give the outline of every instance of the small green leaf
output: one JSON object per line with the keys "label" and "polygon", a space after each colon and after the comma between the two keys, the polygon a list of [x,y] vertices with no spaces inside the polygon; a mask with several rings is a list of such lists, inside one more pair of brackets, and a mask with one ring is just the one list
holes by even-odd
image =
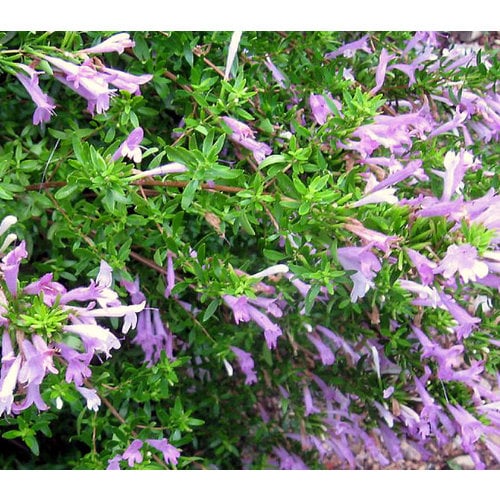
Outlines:
{"label": "small green leaf", "polygon": [[206,321],[214,314],[217,309],[219,305],[219,299],[213,299],[206,309],[203,316],[202,321],[204,322]]}
{"label": "small green leaf", "polygon": [[57,200],[61,200],[68,197],[79,189],[80,186],[77,184],[67,184],[61,188],[56,192],[54,196]]}

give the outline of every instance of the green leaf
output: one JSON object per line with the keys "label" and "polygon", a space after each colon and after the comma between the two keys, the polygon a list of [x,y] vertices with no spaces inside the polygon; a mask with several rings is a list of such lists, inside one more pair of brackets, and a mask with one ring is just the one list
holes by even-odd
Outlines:
{"label": "green leaf", "polygon": [[214,314],[217,309],[219,305],[219,299],[213,299],[206,309],[203,316],[202,321],[204,322],[206,321]]}
{"label": "green leaf", "polygon": [[61,200],[70,196],[74,193],[79,190],[80,186],[77,184],[68,184],[57,190],[57,191],[54,196],[57,200]]}
{"label": "green leaf", "polygon": [[197,190],[199,186],[199,181],[193,178],[184,189],[182,196],[181,202],[181,206],[183,210],[187,210],[192,203]]}

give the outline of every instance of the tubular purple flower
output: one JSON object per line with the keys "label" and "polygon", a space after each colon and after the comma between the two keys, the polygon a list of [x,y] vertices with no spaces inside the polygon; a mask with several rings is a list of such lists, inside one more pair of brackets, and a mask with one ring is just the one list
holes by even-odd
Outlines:
{"label": "tubular purple flower", "polygon": [[283,317],[283,311],[277,303],[277,299],[268,298],[262,297],[257,297],[255,298],[247,298],[248,302],[258,307],[263,308],[267,311],[266,312],[277,318]]}
{"label": "tubular purple flower", "polygon": [[43,411],[50,409],[43,400],[41,396],[40,389],[40,383],[32,382],[26,386],[26,396],[23,402],[15,402],[12,406],[13,413],[17,414],[31,406],[34,403],[38,410]]}
{"label": "tubular purple flower", "polygon": [[329,116],[333,115],[332,111],[327,104],[325,99],[322,95],[316,94],[311,94],[309,98],[309,104],[315,120],[319,125],[325,124]]}
{"label": "tubular purple flower", "polygon": [[315,346],[320,356],[321,361],[324,366],[332,365],[335,361],[335,355],[327,345],[323,343],[317,334],[316,335],[308,334],[307,337],[311,343]]}
{"label": "tubular purple flower", "polygon": [[436,128],[431,132],[429,133],[428,137],[429,139],[445,133],[456,129],[460,125],[464,122],[467,117],[467,112],[461,112],[457,109],[451,120]]}
{"label": "tubular purple flower", "polygon": [[173,289],[175,285],[175,272],[173,264],[173,253],[167,250],[167,268],[166,283],[166,287],[164,293],[164,298],[169,298]]}
{"label": "tubular purple flower", "polygon": [[232,137],[235,141],[239,141],[246,138],[254,138],[254,133],[249,126],[231,117],[224,116],[221,117],[224,122],[233,132]]}
{"label": "tubular purple flower", "polygon": [[273,77],[277,83],[281,88],[287,88],[286,82],[286,78],[284,76],[281,72],[272,61],[269,56],[266,56],[264,63],[267,68],[271,71]]}
{"label": "tubular purple flower", "polygon": [[76,87],[72,81],[69,81],[62,77],[56,74],[55,78],[70,88],[87,101],[87,110],[93,117],[96,112],[99,114],[103,113],[110,107],[110,97],[115,91],[99,86],[91,91],[82,86]]}
{"label": "tubular purple flower", "polygon": [[395,236],[388,236],[377,231],[371,230],[364,227],[361,222],[356,219],[349,218],[347,223],[344,223],[343,227],[363,239],[365,244],[370,244],[386,253],[390,252],[390,247],[400,239]]}
{"label": "tubular purple flower", "polygon": [[451,151],[447,152],[444,158],[444,163],[445,171],[443,172],[433,171],[437,174],[443,177],[443,193],[441,197],[441,201],[449,201],[462,184],[462,180],[467,170],[474,165],[474,159],[471,153],[463,150],[458,155]]}
{"label": "tubular purple flower", "polygon": [[143,441],[139,439],[135,439],[126,449],[122,456],[123,460],[127,460],[129,467],[133,467],[135,463],[141,463],[143,460],[142,454],[140,450],[143,444]]}
{"label": "tubular purple flower", "polygon": [[143,129],[141,127],[137,127],[129,134],[125,141],[121,143],[119,147],[112,157],[112,160],[116,161],[118,159],[124,157],[128,157],[136,163],[140,163],[142,159],[142,153],[139,145],[142,142],[144,135]]}
{"label": "tubular purple flower", "polygon": [[14,296],[18,295],[17,294],[18,281],[17,281],[21,260],[27,257],[26,244],[23,239],[20,244],[4,256],[0,265],[0,269],[3,273],[3,277],[9,291]]}
{"label": "tubular purple flower", "polygon": [[259,164],[264,160],[266,156],[271,155],[272,151],[271,147],[264,143],[255,140],[251,138],[243,138],[238,143],[245,148],[252,152],[255,160]]}
{"label": "tubular purple flower", "polygon": [[12,362],[8,364],[4,362],[4,357],[2,357],[2,361],[0,383],[0,416],[4,413],[8,415],[12,413],[12,408],[14,401],[14,391],[17,385],[18,375],[21,365],[21,357],[19,354]]}
{"label": "tubular purple flower", "polygon": [[390,55],[387,50],[383,48],[380,54],[379,61],[376,71],[376,85],[369,91],[372,95],[378,92],[383,85],[385,79],[387,67],[388,63],[396,57],[394,55]]}
{"label": "tubular purple flower", "polygon": [[130,39],[130,35],[127,33],[119,33],[114,35],[100,43],[92,47],[78,51],[81,53],[92,54],[102,53],[117,52],[118,54],[122,54],[126,48],[132,48],[135,46],[135,42]]}
{"label": "tubular purple flower", "polygon": [[108,329],[95,324],[74,324],[63,326],[63,330],[69,333],[73,333],[79,335],[90,352],[101,352],[105,354],[108,359],[111,356],[110,351],[112,348],[116,349],[120,348],[120,342],[112,332]]}
{"label": "tubular purple flower", "polygon": [[273,447],[273,452],[279,461],[279,469],[284,470],[308,470],[308,467],[304,463],[301,458],[294,454],[290,453],[282,447]]}
{"label": "tubular purple flower", "polygon": [[257,378],[256,373],[254,369],[254,361],[251,354],[235,346],[231,346],[230,348],[236,356],[239,364],[240,368],[246,377],[245,382],[246,385],[250,385],[257,382]]}
{"label": "tubular purple flower", "polygon": [[462,278],[464,282],[475,281],[479,278],[484,278],[489,272],[488,265],[483,261],[478,259],[478,252],[476,248],[469,244],[463,244],[459,245],[453,244],[448,247],[445,255],[438,266],[433,270],[434,274],[441,274],[447,279],[452,277],[457,271]]}
{"label": "tubular purple flower", "polygon": [[248,307],[248,299],[244,296],[239,297],[235,297],[228,295],[223,295],[223,299],[227,306],[230,307],[233,312],[235,323],[239,325],[240,321],[247,322],[251,319]]}
{"label": "tubular purple flower", "polygon": [[419,275],[423,285],[430,285],[434,280],[434,274],[433,269],[436,269],[437,264],[431,261],[422,255],[418,252],[410,248],[406,248],[406,252],[411,260],[412,263],[415,267]]}
{"label": "tubular purple flower", "polygon": [[370,189],[370,193],[372,193],[386,188],[387,187],[397,183],[413,175],[419,175],[419,173],[423,172],[422,165],[423,162],[420,160],[413,160],[409,162],[407,166],[393,173],[378,183]]}
{"label": "tubular purple flower", "polygon": [[374,286],[373,279],[381,268],[380,260],[371,252],[371,244],[363,247],[343,247],[337,249],[337,257],[342,267],[346,270],[353,270],[357,272],[350,276],[354,286],[351,292],[351,301],[356,302],[358,298],[364,297],[368,290]]}
{"label": "tubular purple flower", "polygon": [[124,90],[134,95],[141,95],[140,89],[140,85],[143,85],[148,82],[154,77],[150,74],[138,75],[140,76],[134,75],[114,69],[105,67],[102,70],[101,74],[106,82],[120,90]]}
{"label": "tubular purple flower", "polygon": [[149,177],[157,175],[161,176],[169,174],[180,173],[188,172],[188,168],[184,165],[179,163],[174,162],[168,164],[157,167],[146,171],[140,172],[134,175],[129,178],[130,181],[140,179],[145,177]]}
{"label": "tubular purple flower", "polygon": [[30,75],[30,79],[21,73],[15,75],[25,88],[36,105],[36,109],[33,116],[33,124],[36,125],[50,121],[51,116],[55,114],[54,110],[56,107],[53,99],[40,89],[37,73],[31,68],[24,65],[19,66]]}
{"label": "tubular purple flower", "polygon": [[470,335],[474,326],[480,323],[482,319],[472,316],[451,297],[442,291],[439,295],[443,305],[453,317],[458,324],[456,331],[459,340],[466,338]]}
{"label": "tubular purple flower", "polygon": [[83,387],[77,387],[76,388],[81,395],[86,399],[87,408],[96,412],[98,411],[101,401],[95,389],[90,389]]}
{"label": "tubular purple flower", "polygon": [[331,330],[321,325],[317,325],[315,329],[323,335],[332,340],[336,347],[341,350],[350,357],[353,364],[357,363],[361,357],[346,340]]}
{"label": "tubular purple flower", "polygon": [[56,345],[60,349],[62,358],[67,362],[67,365],[65,379],[67,383],[73,382],[78,387],[83,385],[84,379],[90,377],[91,371],[89,367],[92,357],[92,353],[80,353],[67,345],[68,344],[61,343]]}
{"label": "tubular purple flower", "polygon": [[68,292],[66,288],[58,282],[53,282],[53,273],[47,273],[38,280],[24,287],[23,292],[28,295],[39,295],[43,293],[43,302],[49,307],[53,306],[57,298]]}
{"label": "tubular purple flower", "polygon": [[394,204],[398,203],[398,199],[395,195],[396,189],[394,188],[386,188],[378,191],[367,194],[357,201],[351,204],[351,207],[358,207],[369,204],[383,203]]}
{"label": "tubular purple flower", "polygon": [[274,349],[277,345],[277,338],[282,335],[281,328],[270,320],[267,316],[253,306],[248,305],[248,312],[252,320],[259,326],[264,330],[264,334],[267,345],[269,349]]}
{"label": "tubular purple flower", "polygon": [[163,453],[164,461],[168,464],[177,465],[180,454],[180,450],[171,445],[166,438],[158,440],[159,439],[147,439],[146,442],[151,446],[159,451]]}
{"label": "tubular purple flower", "polygon": [[120,470],[120,466],[119,464],[120,462],[123,458],[121,454],[118,454],[108,460],[108,465],[106,469],[107,470]]}
{"label": "tubular purple flower", "polygon": [[360,39],[356,41],[345,44],[340,47],[336,50],[328,53],[323,56],[327,59],[332,59],[337,57],[341,55],[348,58],[352,58],[357,50],[361,50],[367,53],[373,52],[368,44],[369,35],[367,34]]}
{"label": "tubular purple flower", "polygon": [[404,460],[404,457],[401,448],[401,443],[399,439],[395,433],[384,423],[380,421],[379,427],[382,438],[385,446],[390,455],[393,462],[398,462]]}
{"label": "tubular purple flower", "polygon": [[307,384],[306,383],[303,387],[303,397],[304,401],[305,411],[304,415],[309,416],[310,414],[319,413],[320,411],[316,406],[315,408],[313,401],[311,393],[309,388]]}

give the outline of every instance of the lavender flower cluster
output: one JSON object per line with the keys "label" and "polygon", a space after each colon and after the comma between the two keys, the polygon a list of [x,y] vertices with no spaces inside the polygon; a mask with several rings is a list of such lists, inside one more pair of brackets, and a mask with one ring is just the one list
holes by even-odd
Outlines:
{"label": "lavender flower cluster", "polygon": [[[14,233],[8,233],[0,249],[0,327],[2,331],[2,350],[0,380],[0,415],[16,415],[34,404],[39,411],[49,410],[49,406],[41,394],[41,387],[47,375],[64,372],[66,383],[73,383],[75,387],[86,400],[88,408],[97,411],[101,402],[95,388],[85,386],[92,372],[90,364],[95,356],[103,355],[108,359],[111,355],[111,349],[120,349],[120,340],[110,329],[98,324],[105,318],[123,318],[121,333],[125,334],[137,325],[137,314],[144,309],[145,301],[132,305],[124,305],[113,288],[112,268],[102,260],[97,277],[87,285],[69,290],[59,282],[53,280],[53,273],[47,273],[34,282],[21,286],[18,280],[19,269],[22,261],[27,255],[25,240],[6,253],[7,248],[18,238]],[[14,216],[6,216],[0,224],[0,237],[18,221]],[[54,403],[58,409],[64,404],[60,397]]]}
{"label": "lavender flower cluster", "polygon": [[[128,33],[119,33],[91,48],[80,50],[75,56],[85,60],[80,65],[67,60],[45,54],[41,56],[43,60],[49,63],[56,79],[82,97],[87,101],[87,110],[91,115],[104,113],[110,106],[110,99],[118,89],[127,91],[136,95],[140,95],[140,86],[151,80],[153,76],[147,74],[138,76],[104,66],[101,61],[94,61],[87,55],[114,52],[121,54],[124,50],[135,46]],[[19,71],[16,76],[25,88],[36,105],[36,109],[33,116],[33,124],[37,125],[50,121],[51,116],[55,113],[56,106],[53,99],[40,88],[39,81],[39,75],[44,73],[33,68],[37,65],[36,60],[32,65],[18,64]]]}

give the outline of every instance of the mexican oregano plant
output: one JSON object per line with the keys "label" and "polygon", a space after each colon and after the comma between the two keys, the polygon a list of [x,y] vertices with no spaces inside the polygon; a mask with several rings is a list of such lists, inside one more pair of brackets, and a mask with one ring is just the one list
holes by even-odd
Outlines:
{"label": "mexican oregano plant", "polygon": [[445,33],[422,32],[332,33],[328,32],[286,33],[95,32],[33,33],[0,33],[1,102],[0,163],[0,325],[2,337],[0,396],[3,468],[346,468],[381,467],[404,460],[409,448],[424,461],[451,445],[470,456],[478,469],[500,460],[500,421],[498,293],[500,289],[500,207],[497,142],[500,129],[500,101],[496,88],[499,61],[491,49],[457,44]]}

